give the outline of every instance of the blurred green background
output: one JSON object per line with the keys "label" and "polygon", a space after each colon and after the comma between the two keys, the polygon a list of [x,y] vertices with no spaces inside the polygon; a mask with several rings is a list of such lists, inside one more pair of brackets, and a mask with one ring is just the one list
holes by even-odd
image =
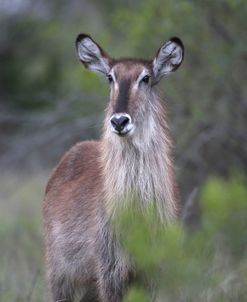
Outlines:
{"label": "blurred green background", "polygon": [[[44,279],[44,268],[40,211],[45,185],[49,174],[65,151],[76,142],[85,139],[96,139],[100,137],[104,109],[108,98],[108,87],[106,81],[98,76],[83,69],[76,55],[74,44],[77,34],[81,32],[89,33],[112,57],[133,56],[152,58],[161,44],[172,36],[179,36],[185,44],[185,59],[180,69],[174,74],[162,80],[159,86],[168,103],[170,124],[174,145],[176,171],[184,205],[195,188],[202,188],[212,175],[228,181],[229,177],[237,171],[243,175],[247,175],[247,45],[246,41],[247,17],[247,4],[245,0],[153,0],[117,1],[61,0],[0,0],[0,193],[0,301],[48,301],[46,285]],[[194,224],[198,219],[198,205],[186,209],[186,222]],[[191,301],[168,295],[164,301]],[[224,298],[216,301],[228,301]],[[235,298],[229,301],[239,301]]]}

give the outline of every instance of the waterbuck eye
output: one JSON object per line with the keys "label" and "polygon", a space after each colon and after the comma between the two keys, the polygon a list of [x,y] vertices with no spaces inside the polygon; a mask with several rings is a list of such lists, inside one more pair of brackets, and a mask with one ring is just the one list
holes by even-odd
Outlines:
{"label": "waterbuck eye", "polygon": [[108,77],[107,75],[109,83],[112,83],[113,82],[113,78],[112,75],[108,74]]}
{"label": "waterbuck eye", "polygon": [[140,80],[146,84],[150,83],[149,82],[150,76],[149,75],[145,75],[142,79],[143,80]]}

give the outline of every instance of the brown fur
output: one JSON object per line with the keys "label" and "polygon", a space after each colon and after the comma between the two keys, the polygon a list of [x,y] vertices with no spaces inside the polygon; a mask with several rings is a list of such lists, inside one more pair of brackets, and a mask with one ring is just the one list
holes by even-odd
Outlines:
{"label": "brown fur", "polygon": [[[77,144],[67,152],[54,171],[47,185],[43,209],[43,219],[49,284],[53,297],[53,301],[114,302],[121,302],[124,290],[130,281],[133,272],[127,256],[122,252],[121,247],[110,227],[111,220],[117,208],[121,208],[130,192],[134,192],[142,208],[151,202],[156,203],[161,219],[165,224],[173,221],[177,218],[179,211],[179,202],[177,189],[171,157],[171,143],[166,118],[166,110],[152,84],[135,84],[144,68],[152,75],[151,61],[129,59],[119,60],[105,60],[106,55],[101,48],[99,57],[104,55],[103,68],[107,68],[107,62],[109,61],[119,84],[112,86],[109,104],[107,108],[102,139],[98,141],[86,141]],[[132,136],[120,137],[110,131],[109,121],[116,107],[122,89],[129,89],[128,93],[122,91],[122,96],[128,98],[127,112],[132,116],[135,123],[136,129]],[[90,61],[83,65],[98,68],[100,62]],[[86,44],[89,49],[85,55],[86,60],[90,47],[95,50],[90,44]],[[127,81],[131,84],[121,86],[121,81]],[[88,36],[82,35],[82,39]]]}

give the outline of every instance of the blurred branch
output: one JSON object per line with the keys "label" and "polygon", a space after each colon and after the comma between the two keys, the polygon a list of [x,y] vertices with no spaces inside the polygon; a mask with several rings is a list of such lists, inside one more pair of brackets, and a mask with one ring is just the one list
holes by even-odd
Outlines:
{"label": "blurred branch", "polygon": [[[67,148],[76,142],[95,135],[96,129],[98,128],[100,117],[98,113],[93,114],[85,117],[75,117],[69,108],[73,103],[66,101],[60,101],[57,109],[51,112],[31,114],[25,113],[20,114],[19,112],[6,114],[0,114],[0,133],[2,142],[0,147],[1,157],[0,164],[1,168],[12,169],[24,164],[28,169],[28,161],[30,164],[32,156],[36,161],[38,157],[43,158],[43,164],[47,163],[48,167],[51,161],[61,156],[64,151],[64,148]],[[13,128],[19,127],[18,131],[10,134],[12,126]],[[64,120],[66,116],[67,121]],[[45,155],[45,162],[44,159],[44,153]]]}
{"label": "blurred branch", "polygon": [[198,199],[198,189],[196,186],[189,195],[184,205],[182,215],[182,220],[186,227],[187,227],[191,230],[194,230],[198,228],[199,224],[200,216],[199,218],[200,213],[200,209]]}
{"label": "blurred branch", "polygon": [[31,302],[34,290],[37,283],[38,277],[39,277],[41,272],[40,268],[38,269],[37,270],[32,280],[30,288],[27,296],[27,300],[25,301],[30,302]]}
{"label": "blurred branch", "polygon": [[209,23],[210,25],[213,29],[218,35],[219,36],[228,43],[230,44],[234,43],[234,39],[232,38],[230,34],[224,26],[219,22],[214,15],[215,14],[209,13],[208,16]]}

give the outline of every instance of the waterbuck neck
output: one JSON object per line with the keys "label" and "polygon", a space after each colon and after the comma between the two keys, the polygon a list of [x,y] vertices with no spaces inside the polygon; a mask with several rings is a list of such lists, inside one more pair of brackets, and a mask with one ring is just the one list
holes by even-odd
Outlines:
{"label": "waterbuck neck", "polygon": [[118,207],[124,206],[127,199],[134,195],[142,208],[151,203],[155,203],[157,209],[163,222],[172,222],[177,215],[175,190],[173,166],[170,154],[171,144],[168,127],[165,116],[165,109],[163,104],[157,95],[153,94],[152,100],[149,100],[143,113],[145,122],[139,123],[136,120],[136,129],[132,136],[128,137],[120,137],[109,130],[108,124],[108,115],[106,114],[105,124],[102,142],[102,161],[104,174],[105,188],[105,192],[107,204],[107,211],[113,216]]}

